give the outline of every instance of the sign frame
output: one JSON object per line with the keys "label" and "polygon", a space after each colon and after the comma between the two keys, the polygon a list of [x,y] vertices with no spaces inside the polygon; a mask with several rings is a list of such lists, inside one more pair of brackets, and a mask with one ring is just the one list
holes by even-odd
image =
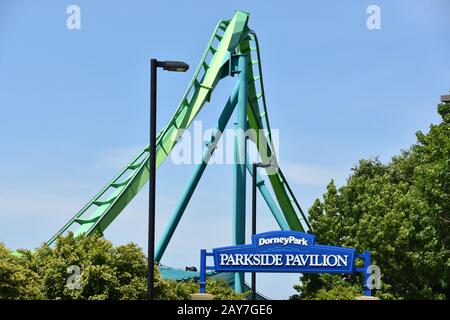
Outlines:
{"label": "sign frame", "polygon": [[[201,248],[200,255],[200,293],[206,293],[206,274],[208,270],[216,272],[246,272],[269,273],[320,273],[347,274],[359,272],[365,274],[364,294],[371,297],[371,289],[367,287],[370,274],[369,267],[371,263],[370,251],[366,250],[362,253],[357,253],[355,249],[315,244],[316,236],[303,232],[283,231],[273,231],[256,234],[252,236],[252,243],[248,244],[215,248],[210,253]],[[364,260],[364,268],[355,268],[356,259]],[[207,257],[212,257],[213,265],[207,265]]]}

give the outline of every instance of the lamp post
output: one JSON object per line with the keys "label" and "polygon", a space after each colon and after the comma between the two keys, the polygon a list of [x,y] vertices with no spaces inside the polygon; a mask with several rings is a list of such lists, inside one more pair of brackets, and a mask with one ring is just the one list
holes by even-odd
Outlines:
{"label": "lamp post", "polygon": [[[272,167],[272,164],[270,162],[266,164],[264,163],[253,163],[252,168],[252,235],[256,235],[256,208],[257,176],[257,168],[265,168]],[[252,271],[251,278],[251,282],[252,300],[256,300],[256,273]]]}
{"label": "lamp post", "polygon": [[189,65],[183,62],[177,61],[159,61],[155,59],[151,59],[150,108],[150,120],[149,153],[149,209],[148,242],[148,268],[147,291],[147,297],[149,300],[153,300],[154,294],[154,271],[155,231],[155,202],[156,180],[156,107],[157,85],[157,68],[163,68],[163,70],[179,72],[185,72],[189,69]]}

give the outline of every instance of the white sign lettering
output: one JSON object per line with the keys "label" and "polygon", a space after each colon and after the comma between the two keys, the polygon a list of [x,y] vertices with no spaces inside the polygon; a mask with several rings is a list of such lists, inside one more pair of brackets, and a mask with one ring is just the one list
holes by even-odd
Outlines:
{"label": "white sign lettering", "polygon": [[347,267],[349,262],[348,260],[349,256],[348,255],[306,254],[230,254],[220,253],[220,266],[277,266],[312,267]]}
{"label": "white sign lettering", "polygon": [[283,237],[263,238],[259,238],[258,242],[259,246],[276,244],[280,244],[285,245],[292,244],[304,246],[308,246],[308,240],[304,238],[299,238],[292,236],[288,236],[290,237]]}

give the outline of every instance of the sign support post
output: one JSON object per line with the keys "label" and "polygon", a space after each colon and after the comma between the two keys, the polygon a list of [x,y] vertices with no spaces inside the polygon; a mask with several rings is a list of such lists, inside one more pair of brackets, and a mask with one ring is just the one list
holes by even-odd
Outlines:
{"label": "sign support post", "polygon": [[371,257],[370,252],[371,251],[367,250],[362,254],[358,254],[357,256],[358,258],[362,258],[364,261],[364,267],[356,270],[358,272],[364,272],[365,275],[364,280],[364,292],[365,296],[371,296],[371,289],[369,286],[368,287],[371,274],[371,271],[369,270],[371,263]]}
{"label": "sign support post", "polygon": [[369,283],[369,279],[371,274],[369,271],[369,270],[371,263],[371,257],[369,249],[364,252],[364,260],[365,278],[364,276],[365,284],[364,282],[365,294],[367,296],[371,296],[371,289],[368,287]]}
{"label": "sign support post", "polygon": [[201,250],[200,267],[200,279],[199,283],[200,287],[200,293],[206,293],[206,250],[204,249]]}

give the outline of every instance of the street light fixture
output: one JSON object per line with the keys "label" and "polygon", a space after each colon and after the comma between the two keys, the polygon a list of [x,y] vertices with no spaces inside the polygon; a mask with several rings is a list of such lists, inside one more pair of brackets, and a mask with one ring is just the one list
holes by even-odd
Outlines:
{"label": "street light fixture", "polygon": [[[257,196],[256,198],[257,186],[257,168],[263,168],[276,167],[270,162],[268,163],[253,163],[252,168],[252,235],[256,235],[256,202]],[[252,271],[251,278],[251,288],[252,294],[251,296],[252,300],[256,300],[256,273]]]}
{"label": "street light fixture", "polygon": [[149,300],[153,300],[154,296],[154,271],[155,231],[155,202],[156,180],[156,118],[157,74],[157,68],[163,68],[163,70],[179,72],[185,72],[189,69],[189,65],[183,62],[177,61],[159,61],[155,59],[151,59],[150,108],[150,121],[149,154],[149,214],[148,247],[148,268],[147,291],[147,296]]}
{"label": "street light fixture", "polygon": [[450,95],[442,95],[441,98],[441,102],[446,103],[450,103]]}
{"label": "street light fixture", "polygon": [[185,72],[189,69],[189,65],[183,62],[177,61],[164,61],[160,62],[157,63],[161,64],[157,66],[163,68],[163,70],[178,72]]}

